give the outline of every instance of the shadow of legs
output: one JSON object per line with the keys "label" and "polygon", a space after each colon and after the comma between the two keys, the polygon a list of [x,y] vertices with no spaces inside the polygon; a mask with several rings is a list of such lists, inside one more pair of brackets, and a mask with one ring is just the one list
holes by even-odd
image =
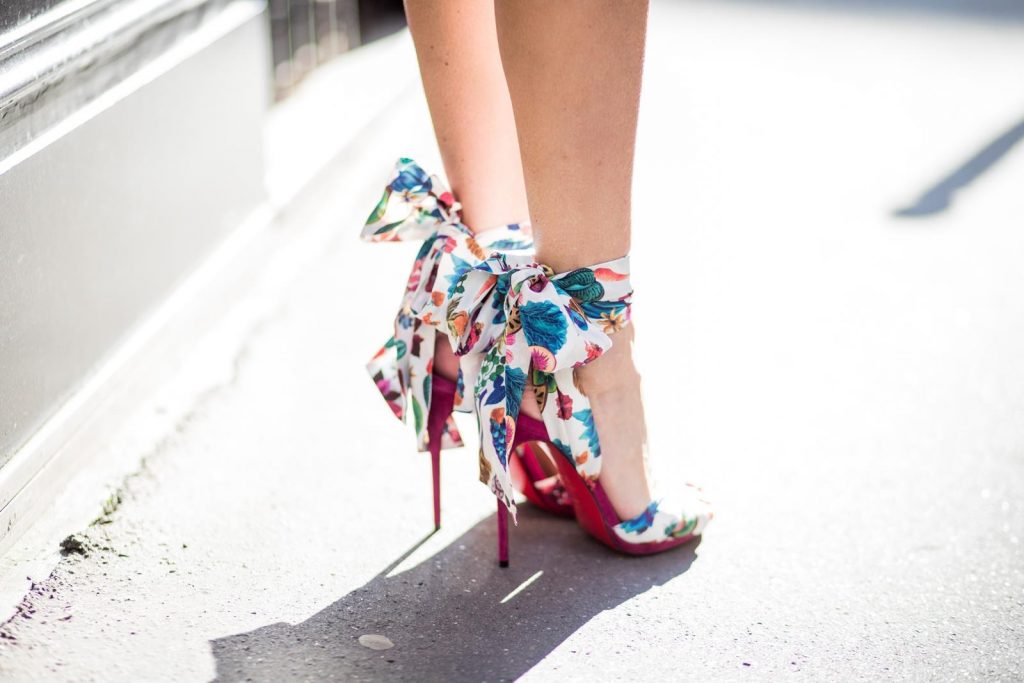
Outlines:
{"label": "shadow of legs", "polygon": [[[456,681],[511,680],[523,674],[594,616],[685,573],[695,559],[696,542],[660,555],[638,558],[617,555],[589,538],[576,526],[522,506],[519,526],[510,530],[514,548],[512,567],[500,570],[495,559],[496,536],[494,516],[482,520],[447,547],[410,570],[388,577],[386,571],[302,623],[291,625],[283,622],[210,641],[217,666],[217,680],[278,681],[296,679]],[[377,651],[362,647],[356,639],[363,634],[383,634],[395,643],[392,649]],[[525,589],[515,590],[533,577]]]}

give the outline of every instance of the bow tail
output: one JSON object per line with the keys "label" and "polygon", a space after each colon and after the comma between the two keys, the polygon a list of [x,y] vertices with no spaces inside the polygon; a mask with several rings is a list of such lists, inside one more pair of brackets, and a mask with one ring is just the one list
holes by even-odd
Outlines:
{"label": "bow tail", "polygon": [[[415,318],[411,331],[411,338],[409,360],[408,400],[412,407],[418,449],[423,452],[429,449],[430,437],[428,427],[428,419],[432,403],[433,361],[437,336],[434,328]],[[461,447],[463,443],[459,432],[450,414],[440,435],[442,449]]]}
{"label": "bow tail", "polygon": [[393,336],[388,340],[366,365],[367,371],[391,410],[399,420],[404,421],[407,409],[406,394],[406,381],[408,370],[408,360],[404,342],[399,341]]}
{"label": "bow tail", "polygon": [[[418,450],[425,451],[429,446],[429,435],[427,425],[431,402],[433,357],[436,338],[435,329],[424,325],[418,320],[414,319],[405,326],[396,325],[395,333],[367,363],[366,368],[385,401],[398,419],[405,422],[408,414],[412,412],[417,441]],[[442,450],[464,446],[462,438],[452,417],[448,416],[440,438]]]}
{"label": "bow tail", "polygon": [[[472,392],[472,388],[476,386],[476,381],[479,375],[482,360],[476,355],[468,355],[459,357],[459,375],[457,380],[455,397],[453,409],[460,412],[470,413],[475,411],[475,407]],[[465,391],[468,386],[470,391]],[[451,340],[450,336],[445,338]]]}
{"label": "bow tail", "polygon": [[477,379],[475,393],[475,404],[480,435],[480,478],[505,505],[516,520],[516,506],[513,496],[513,487],[508,468],[508,462],[515,434],[515,423],[522,391],[521,385],[516,396],[514,382],[510,396],[508,381],[510,377],[514,378],[523,372],[518,368],[509,366],[503,342],[493,346],[484,357]]}
{"label": "bow tail", "polygon": [[596,480],[600,473],[601,465],[601,452],[600,443],[589,400],[583,392],[577,387],[574,375],[574,368],[563,368],[552,373],[555,396],[549,395],[542,411],[542,419],[554,446],[571,462],[583,478],[589,481]]}

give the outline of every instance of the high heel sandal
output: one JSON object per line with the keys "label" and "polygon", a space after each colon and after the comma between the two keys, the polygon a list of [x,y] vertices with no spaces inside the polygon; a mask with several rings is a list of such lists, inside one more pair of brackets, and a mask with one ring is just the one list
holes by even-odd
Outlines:
{"label": "high heel sandal", "polygon": [[[511,224],[474,234],[460,220],[461,207],[437,176],[429,175],[411,159],[400,158],[379,202],[367,220],[360,236],[366,241],[377,242],[423,239],[424,243],[416,257],[394,325],[394,334],[367,364],[367,370],[396,417],[405,422],[410,403],[419,451],[431,452],[434,528],[440,528],[440,451],[464,445],[453,418],[453,411],[472,412],[472,403],[466,400],[464,386],[474,384],[480,364],[473,357],[460,360],[459,374],[454,381],[434,372],[433,363],[437,335],[452,333],[435,329],[444,319],[412,316],[412,307],[425,301],[438,302],[450,297],[459,278],[494,252],[523,255],[533,252],[532,238],[528,225]],[[513,452],[511,472],[527,499],[540,508],[557,515],[572,516],[573,509],[558,476],[545,473],[536,452],[526,444]]]}
{"label": "high heel sandal", "polygon": [[[699,489],[688,484],[680,501],[671,506],[654,499],[640,515],[630,519],[619,518],[600,483],[601,449],[589,402],[577,385],[574,370],[600,356],[612,346],[609,335],[629,323],[632,291],[629,281],[628,257],[560,274],[528,257],[496,255],[460,275],[450,300],[420,301],[412,308],[415,316],[431,319],[445,314],[457,339],[457,355],[481,358],[474,394],[481,439],[481,478],[498,498],[499,565],[508,566],[507,513],[516,514],[516,503],[509,493],[511,477],[508,466],[510,454],[525,441],[541,441],[552,445],[561,478],[569,493],[577,519],[588,533],[617,551],[635,555],[652,554],[678,546],[701,534],[714,515]],[[541,410],[541,421],[520,413],[520,404],[529,378]]]}

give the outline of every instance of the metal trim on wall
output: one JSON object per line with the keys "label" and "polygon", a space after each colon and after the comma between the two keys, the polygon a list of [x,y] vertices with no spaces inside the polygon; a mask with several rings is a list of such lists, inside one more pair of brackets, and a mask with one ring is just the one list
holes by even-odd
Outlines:
{"label": "metal trim on wall", "polygon": [[193,33],[212,16],[222,11],[232,0],[90,0],[79,3],[65,3],[8,33],[0,34],[0,158],[10,153],[164,53],[177,41]]}

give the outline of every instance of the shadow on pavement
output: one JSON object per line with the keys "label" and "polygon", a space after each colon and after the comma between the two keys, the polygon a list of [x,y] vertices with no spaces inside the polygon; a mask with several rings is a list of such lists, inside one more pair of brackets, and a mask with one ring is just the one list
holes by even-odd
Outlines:
{"label": "shadow on pavement", "polygon": [[894,217],[917,217],[933,215],[947,209],[950,205],[954,194],[960,189],[968,185],[990,168],[1024,137],[1024,119],[997,137],[957,168],[923,193],[913,205],[893,212]]}
{"label": "shadow on pavement", "polygon": [[[511,531],[511,568],[497,567],[495,519],[493,515],[476,524],[448,546],[411,569],[388,577],[389,569],[300,624],[279,623],[210,641],[219,680],[277,681],[298,679],[456,681],[510,680],[519,677],[595,616],[686,572],[696,558],[697,541],[663,554],[638,559],[616,554],[586,536],[572,521],[550,517],[525,505],[520,507],[520,525]],[[382,634],[395,643],[392,649],[372,650],[358,644],[360,634]]]}

